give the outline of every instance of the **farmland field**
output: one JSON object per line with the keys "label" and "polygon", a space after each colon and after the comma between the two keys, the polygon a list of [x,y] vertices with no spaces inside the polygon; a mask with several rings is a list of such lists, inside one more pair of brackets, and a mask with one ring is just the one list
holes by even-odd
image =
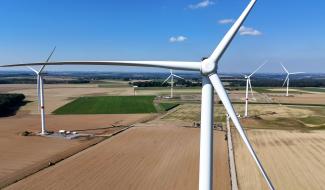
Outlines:
{"label": "farmland field", "polygon": [[[247,131],[248,136],[259,157],[276,189],[286,189],[305,190],[307,189],[320,190],[324,189],[325,183],[324,172],[325,174],[325,151],[325,132],[323,131],[302,132],[298,131],[278,130],[251,129]],[[235,129],[234,131],[233,129],[235,158],[239,188],[242,190],[254,190],[267,189],[267,187],[264,180]]]}
{"label": "farmland field", "polygon": [[[146,95],[133,97],[133,88],[126,85],[107,82],[107,83],[78,85],[66,84],[45,85],[46,107],[47,114],[46,119],[48,129],[56,131],[61,129],[72,130],[94,134],[100,136],[110,134],[118,129],[112,126],[123,126],[140,121],[142,125],[130,129],[98,145],[10,186],[9,189],[20,189],[32,187],[45,188],[73,188],[73,185],[84,188],[102,188],[104,184],[114,189],[146,188],[157,189],[182,187],[188,189],[197,189],[199,129],[190,127],[194,121],[200,121],[200,88],[174,88],[177,99],[156,98],[153,103],[154,95],[169,95],[171,88],[140,88],[136,90],[136,95]],[[325,171],[325,145],[325,131],[320,129],[325,129],[325,105],[325,93],[318,89],[294,88],[290,89],[290,97],[284,97],[284,88],[254,88],[254,99],[250,98],[249,111],[250,118],[241,119],[247,133],[262,162],[274,183],[277,189],[321,189],[325,184],[322,178]],[[39,131],[39,120],[35,90],[35,85],[1,85],[0,91],[7,93],[24,93],[29,103],[21,108],[15,117],[0,118],[2,149],[1,161],[0,184],[8,181],[4,176],[16,179],[17,173],[30,171],[30,167],[41,161],[44,166],[63,151],[70,154],[80,151],[80,147],[86,147],[94,141],[67,141],[37,137],[23,137],[18,135],[24,130]],[[262,189],[266,187],[263,180],[237,134],[233,131],[237,173],[240,189]],[[114,115],[110,113],[155,113],[162,110],[167,110],[179,103],[179,107],[165,114],[159,120],[162,124],[144,127],[142,121],[155,114],[138,114]],[[245,94],[241,89],[228,93],[234,103],[235,111],[243,116]],[[215,122],[225,122],[225,111],[217,96],[215,96]],[[219,185],[224,178],[220,177],[220,173],[227,173],[225,164],[221,170],[217,160],[215,185]],[[223,150],[215,157],[222,156],[222,160],[227,160],[227,155],[224,151],[224,146],[217,145],[215,151]],[[72,182],[72,186],[56,182],[64,177]],[[224,143],[224,134],[217,132],[216,141]],[[48,178],[40,183],[34,183],[42,178]],[[94,158],[99,159],[99,163],[94,163]],[[288,104],[307,104],[305,105],[286,105]],[[89,151],[96,154],[88,155]],[[55,111],[57,115],[49,114]],[[166,159],[160,161],[161,156]],[[91,163],[84,165],[79,163]],[[181,163],[181,167],[175,165]],[[184,125],[180,122],[189,123]]]}
{"label": "farmland field", "polygon": [[54,111],[55,114],[120,114],[141,113],[156,113],[157,111],[153,103],[155,96],[98,96],[96,97],[81,97],[73,101]]}
{"label": "farmland field", "polygon": [[0,189],[5,186],[14,182],[37,171],[47,167],[49,162],[55,163],[88,147],[102,140],[103,136],[112,134],[121,129],[134,123],[143,121],[151,118],[151,114],[129,114],[125,115],[121,114],[107,115],[47,115],[46,118],[47,129],[53,131],[57,131],[61,129],[96,135],[92,138],[76,140],[69,140],[58,138],[48,138],[37,136],[25,136],[19,135],[24,131],[28,131],[36,133],[40,131],[40,119],[38,115],[25,115],[21,114],[10,117],[0,118]]}
{"label": "farmland field", "polygon": [[310,87],[306,87],[304,88],[299,88],[302,90],[312,92],[320,92],[324,93],[325,92],[325,88]]}
{"label": "farmland field", "polygon": [[[101,189],[124,190],[130,189],[137,190],[193,190],[198,189],[199,173],[199,128],[194,128],[176,127],[175,122],[169,123],[164,122],[160,124],[155,123],[151,125],[140,127],[134,127],[63,161],[53,166],[41,171],[7,187],[6,189],[76,189]],[[230,182],[228,165],[227,146],[224,136],[224,132],[220,131],[214,131],[214,155],[214,172],[215,170],[213,189],[218,190],[230,190]]]}

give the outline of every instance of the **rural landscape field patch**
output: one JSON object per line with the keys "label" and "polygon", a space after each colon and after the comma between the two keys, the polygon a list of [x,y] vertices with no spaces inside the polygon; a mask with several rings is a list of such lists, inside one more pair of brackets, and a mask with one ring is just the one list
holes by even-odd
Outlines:
{"label": "rural landscape field patch", "polygon": [[97,96],[95,97],[81,97],[61,107],[54,111],[54,114],[123,114],[144,113],[156,113],[157,111],[154,105],[153,101],[155,97],[153,96]]}

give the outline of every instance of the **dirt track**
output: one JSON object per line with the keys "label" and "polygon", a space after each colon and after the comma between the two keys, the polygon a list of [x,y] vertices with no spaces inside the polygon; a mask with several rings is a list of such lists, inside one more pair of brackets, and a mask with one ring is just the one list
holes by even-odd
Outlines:
{"label": "dirt track", "polygon": [[[315,131],[307,133],[303,133],[298,131],[274,130],[248,130],[248,135],[257,153],[269,176],[274,184],[276,189],[282,189],[307,190],[305,189],[320,190],[325,188],[325,180],[324,176],[325,170],[325,135],[324,131]],[[237,133],[234,129],[232,133],[234,136],[234,147],[235,153],[237,174],[239,183],[239,188],[242,190],[254,190],[267,189],[267,187],[255,164]]]}
{"label": "dirt track", "polygon": [[[112,189],[116,190],[135,189],[143,190],[148,189],[152,190],[169,189],[198,189],[198,183],[199,140],[199,129],[194,128],[176,127],[168,124],[168,126],[136,127],[128,130],[116,136],[67,159],[52,167],[48,168],[10,186],[6,189]],[[230,189],[230,183],[228,165],[227,148],[223,132],[215,132],[215,155],[214,160],[215,180],[214,187],[221,190]]]}

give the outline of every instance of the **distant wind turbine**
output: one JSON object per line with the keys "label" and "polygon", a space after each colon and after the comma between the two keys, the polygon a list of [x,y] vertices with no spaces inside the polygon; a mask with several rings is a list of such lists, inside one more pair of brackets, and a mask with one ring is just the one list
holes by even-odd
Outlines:
{"label": "distant wind turbine", "polygon": [[248,104],[249,96],[248,98],[249,93],[248,92],[250,87],[251,94],[253,98],[254,97],[251,83],[251,79],[250,78],[259,70],[269,61],[265,61],[264,63],[257,68],[254,72],[247,76],[248,75],[245,75],[246,83],[246,90],[245,105],[245,112],[244,116],[247,117],[248,117]]}
{"label": "distant wind turbine", "polygon": [[290,77],[289,79],[290,75],[302,74],[306,72],[294,72],[292,73],[288,72],[288,71],[282,63],[281,64],[281,65],[283,69],[287,74],[287,76],[282,86],[282,88],[285,84],[286,83],[287,83],[287,87],[286,94],[287,98],[289,95],[289,87]]}
{"label": "distant wind turbine", "polygon": [[[45,123],[45,118],[44,101],[44,87],[43,72],[46,65],[42,65],[42,67],[38,70],[35,69],[29,66],[27,67],[36,73],[37,77],[37,87],[38,105],[38,109],[41,113],[41,135],[45,135],[47,133]],[[49,62],[50,58],[51,58],[56,48],[55,46],[51,53],[47,59],[45,63]]]}
{"label": "distant wind turbine", "polygon": [[174,81],[174,77],[175,77],[185,80],[185,79],[177,75],[173,74],[173,70],[171,68],[170,70],[170,74],[162,84],[166,83],[169,79],[171,79],[171,83],[170,81],[171,87],[170,98],[173,98],[173,93]]}

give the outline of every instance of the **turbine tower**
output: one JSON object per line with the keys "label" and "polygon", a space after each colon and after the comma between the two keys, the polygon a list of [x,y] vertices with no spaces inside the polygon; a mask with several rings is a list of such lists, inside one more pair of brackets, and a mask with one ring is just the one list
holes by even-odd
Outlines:
{"label": "turbine tower", "polygon": [[287,74],[287,77],[286,77],[284,82],[282,86],[282,87],[286,84],[287,84],[286,95],[288,98],[289,94],[289,89],[290,75],[293,75],[305,73],[306,72],[294,72],[292,73],[288,72],[288,71],[282,63],[281,64],[281,65],[283,69]]}
{"label": "turbine tower", "polygon": [[[37,75],[37,87],[38,105],[38,109],[41,113],[41,133],[39,134],[43,135],[47,134],[45,120],[44,95],[44,87],[43,72],[46,65],[44,65],[38,70],[37,70],[29,66],[27,67],[30,69]],[[49,62],[49,61],[53,54],[56,48],[55,46],[54,48],[49,56],[46,60],[46,63]]]}
{"label": "turbine tower", "polygon": [[253,95],[254,97],[253,92],[250,78],[259,70],[268,62],[266,60],[264,63],[257,68],[254,72],[247,76],[248,75],[245,75],[246,83],[246,89],[245,104],[245,112],[244,117],[248,117],[248,104],[249,96],[248,98],[249,93],[248,92],[250,87],[251,94],[253,98]]}
{"label": "turbine tower", "polygon": [[9,65],[5,65],[1,67],[23,66],[44,65],[110,65],[127,66],[150,67],[173,69],[181,70],[198,71],[202,74],[201,117],[200,140],[199,182],[199,190],[211,190],[213,183],[213,122],[214,124],[213,118],[214,90],[216,92],[222,102],[234,125],[252,157],[266,182],[270,190],[274,189],[271,181],[263,167],[254,150],[238,118],[226,91],[219,77],[217,70],[219,61],[247,17],[257,0],[251,0],[250,2],[243,12],[223,38],[209,58],[206,59],[199,62],[165,61],[70,61],[30,63]]}
{"label": "turbine tower", "polygon": [[173,98],[173,93],[174,81],[174,77],[179,78],[185,80],[185,79],[177,75],[173,74],[173,70],[171,68],[170,70],[170,74],[162,84],[166,83],[169,79],[171,79],[171,83],[170,81],[171,87],[170,98]]}

